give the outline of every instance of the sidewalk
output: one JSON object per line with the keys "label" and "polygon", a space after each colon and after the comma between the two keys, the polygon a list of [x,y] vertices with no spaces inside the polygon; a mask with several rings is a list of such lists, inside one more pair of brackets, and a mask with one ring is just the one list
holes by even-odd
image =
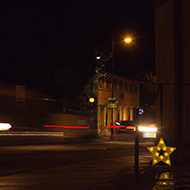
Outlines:
{"label": "sidewalk", "polygon": [[[134,173],[132,174],[128,174],[124,175],[120,181],[113,187],[108,190],[129,190],[127,189],[134,190],[163,190],[167,189],[174,190],[190,190],[190,163],[185,164],[183,164],[178,163],[171,166],[161,162],[153,166],[151,164],[142,172],[139,168],[139,172],[138,181]],[[103,140],[108,140],[108,137],[103,136],[99,138]],[[116,137],[114,141],[117,141]]]}
{"label": "sidewalk", "polygon": [[185,190],[190,189],[190,165],[181,165],[169,166],[160,164],[148,167],[143,175],[140,175],[140,178],[135,185],[133,189],[136,190],[158,190],[169,189],[176,190],[174,189],[181,190]]}
{"label": "sidewalk", "polygon": [[130,175],[126,175],[113,187],[109,190],[129,190],[127,189],[134,190],[164,190],[168,189],[173,190],[190,190],[190,163],[184,164],[178,164],[170,166],[165,164],[161,162],[156,165],[152,166],[153,165],[149,165],[142,173],[139,169],[139,173],[138,180],[135,175],[136,174]]}

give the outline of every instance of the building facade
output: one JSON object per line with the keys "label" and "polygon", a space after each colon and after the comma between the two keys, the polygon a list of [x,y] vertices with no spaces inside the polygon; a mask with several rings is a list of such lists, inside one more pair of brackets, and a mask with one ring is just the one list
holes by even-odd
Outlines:
{"label": "building facade", "polygon": [[174,161],[186,161],[190,160],[190,115],[189,111],[190,103],[190,74],[189,76],[190,68],[190,56],[189,52],[190,48],[190,0],[154,0],[155,12],[155,31],[156,53],[156,69],[157,83],[159,94],[156,107],[157,111],[157,123],[159,127],[159,135],[163,137],[168,146],[176,146],[177,150],[172,155]]}
{"label": "building facade", "polygon": [[[140,92],[139,91],[139,83],[136,81],[132,80],[122,77],[118,76],[114,76],[113,82],[113,97],[115,97],[118,102],[117,104],[117,108],[113,108],[113,122],[115,125],[116,121],[133,120],[133,107],[139,107],[140,104],[139,99]],[[107,75],[98,86],[98,112],[97,116],[98,132],[102,132],[106,131],[106,126],[111,124],[111,108],[107,108],[105,104],[108,104],[108,98],[112,96],[112,88],[111,75]]]}

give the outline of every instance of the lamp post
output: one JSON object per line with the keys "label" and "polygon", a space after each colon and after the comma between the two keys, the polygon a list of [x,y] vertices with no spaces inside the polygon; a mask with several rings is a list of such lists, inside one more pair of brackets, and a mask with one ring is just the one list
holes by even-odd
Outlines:
{"label": "lamp post", "polygon": [[[112,93],[111,96],[113,100],[113,82],[114,68],[114,44],[115,46],[114,42],[114,38],[112,38],[112,75],[111,79],[112,87]],[[113,126],[113,108],[111,108],[111,125]],[[113,140],[113,127],[111,129],[111,140]]]}
{"label": "lamp post", "polygon": [[[114,72],[114,50],[115,42],[113,37],[112,40],[112,75],[111,79],[112,87],[112,92],[111,96],[113,100],[113,96],[114,88],[113,90],[114,78],[113,80],[114,76],[113,78]],[[111,108],[111,123],[112,127],[114,125],[113,120],[113,108]],[[131,38],[126,38],[123,40],[127,43],[130,43],[131,42]],[[113,140],[113,127],[111,129],[111,140]]]}

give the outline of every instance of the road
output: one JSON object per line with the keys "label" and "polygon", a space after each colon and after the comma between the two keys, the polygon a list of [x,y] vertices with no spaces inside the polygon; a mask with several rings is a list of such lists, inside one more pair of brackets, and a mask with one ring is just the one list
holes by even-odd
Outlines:
{"label": "road", "polygon": [[[1,146],[0,149],[1,158],[0,167],[0,189],[22,190],[35,189],[77,189],[89,190],[98,189],[115,189],[122,177],[128,175],[134,179],[134,143],[119,142],[97,141],[86,143],[69,144],[68,141],[66,144],[62,143],[56,144],[39,144],[35,145],[35,139],[33,136],[33,145]],[[147,151],[146,146],[152,146],[154,142],[146,142],[144,143],[140,143],[139,154],[140,154],[139,161],[139,169],[141,173],[149,165],[152,155]],[[130,177],[128,183],[131,183]]]}

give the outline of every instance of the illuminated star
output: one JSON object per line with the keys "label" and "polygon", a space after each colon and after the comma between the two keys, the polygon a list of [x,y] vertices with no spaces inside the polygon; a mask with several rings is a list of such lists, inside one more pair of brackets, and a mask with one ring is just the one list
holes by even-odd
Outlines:
{"label": "illuminated star", "polygon": [[171,166],[171,163],[169,155],[177,148],[173,147],[167,147],[165,144],[164,139],[163,141],[162,136],[159,141],[157,146],[151,147],[147,147],[147,148],[153,155],[154,156],[153,159],[152,165],[154,165],[161,161],[166,163],[167,164]]}

